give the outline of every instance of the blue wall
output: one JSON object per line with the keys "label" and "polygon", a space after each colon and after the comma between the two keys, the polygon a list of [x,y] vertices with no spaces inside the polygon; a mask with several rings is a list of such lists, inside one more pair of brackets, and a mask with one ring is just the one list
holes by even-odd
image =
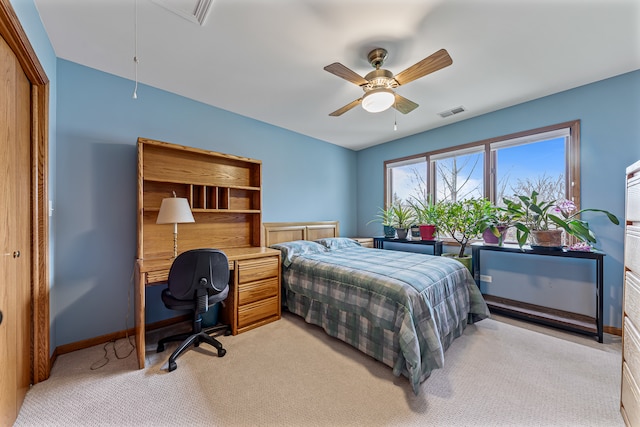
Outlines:
{"label": "blue wall", "polygon": [[[382,235],[381,226],[373,224],[367,225],[383,202],[383,162],[387,160],[527,130],[577,119],[581,120],[581,193],[583,207],[607,209],[623,220],[625,197],[625,168],[640,158],[640,70],[549,96],[423,133],[377,146],[358,152],[358,235]],[[589,220],[599,240],[599,247],[606,252],[605,263],[604,326],[621,327],[623,268],[623,226],[613,226],[603,216]]]}
{"label": "blue wall", "polygon": [[[133,82],[64,60],[58,60],[57,148],[56,157],[58,174],[55,220],[56,250],[56,346],[126,329],[132,326],[133,285],[131,279],[136,249],[136,141],[139,136],[263,160],[263,221],[340,220],[341,234],[348,235],[356,231],[355,213],[356,189],[355,185],[356,153],[352,151],[143,85],[138,88],[138,100],[132,100]],[[152,322],[168,316],[154,288],[147,297],[147,320]]]}

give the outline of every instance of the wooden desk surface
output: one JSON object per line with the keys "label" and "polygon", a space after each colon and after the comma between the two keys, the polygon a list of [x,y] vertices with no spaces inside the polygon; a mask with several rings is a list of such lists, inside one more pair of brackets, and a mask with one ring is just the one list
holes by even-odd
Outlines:
{"label": "wooden desk surface", "polygon": [[[240,247],[238,248],[231,248],[221,249],[228,257],[230,264],[230,269],[233,269],[233,262],[239,260],[261,257],[262,256],[271,256],[280,254],[279,250],[266,247]],[[173,258],[156,258],[154,259],[138,259],[137,264],[139,273],[146,273],[156,271],[169,270],[173,261]]]}

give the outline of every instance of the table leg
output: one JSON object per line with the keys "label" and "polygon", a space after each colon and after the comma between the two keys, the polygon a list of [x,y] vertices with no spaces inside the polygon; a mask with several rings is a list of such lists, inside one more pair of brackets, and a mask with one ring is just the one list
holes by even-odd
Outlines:
{"label": "table leg", "polygon": [[473,276],[477,286],[479,290],[480,288],[480,248],[478,247],[473,246],[472,249],[472,268]]}
{"label": "table leg", "polygon": [[597,296],[596,294],[597,302],[597,316],[596,320],[597,324],[597,334],[599,343],[603,343],[603,257],[601,257],[596,260],[596,278]]}
{"label": "table leg", "polygon": [[138,361],[138,365],[139,369],[143,369],[145,366],[145,291],[145,273],[141,273],[138,265],[136,265],[135,284],[136,289],[135,296],[135,335],[136,350]]}

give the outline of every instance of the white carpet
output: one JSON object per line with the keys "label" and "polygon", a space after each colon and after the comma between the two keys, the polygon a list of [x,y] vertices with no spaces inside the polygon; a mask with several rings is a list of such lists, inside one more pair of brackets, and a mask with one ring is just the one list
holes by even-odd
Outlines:
{"label": "white carpet", "polygon": [[[306,324],[296,316],[285,314],[282,320],[240,335],[220,338],[228,353],[221,359],[205,347],[189,351],[178,359],[178,369],[170,374],[166,370],[166,361],[173,347],[160,354],[148,350],[147,369],[137,371],[134,354],[123,360],[115,360],[112,347],[108,346],[110,362],[99,370],[89,370],[103,356],[103,345],[58,357],[50,379],[33,387],[28,393],[15,426],[190,425],[228,426],[395,426],[399,425],[464,426],[624,426],[619,410],[620,374],[620,353],[551,336],[490,319],[469,326],[462,337],[456,340],[445,355],[446,365],[422,384],[422,393],[415,397],[406,378],[393,376],[390,368],[329,337],[320,329]],[[118,354],[127,352],[125,340],[117,342]]]}

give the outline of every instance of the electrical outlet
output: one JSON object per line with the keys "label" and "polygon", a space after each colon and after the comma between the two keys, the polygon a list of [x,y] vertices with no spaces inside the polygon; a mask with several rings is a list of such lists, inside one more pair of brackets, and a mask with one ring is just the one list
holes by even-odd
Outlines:
{"label": "electrical outlet", "polygon": [[484,282],[491,283],[492,281],[492,276],[486,275],[480,275],[480,280]]}

